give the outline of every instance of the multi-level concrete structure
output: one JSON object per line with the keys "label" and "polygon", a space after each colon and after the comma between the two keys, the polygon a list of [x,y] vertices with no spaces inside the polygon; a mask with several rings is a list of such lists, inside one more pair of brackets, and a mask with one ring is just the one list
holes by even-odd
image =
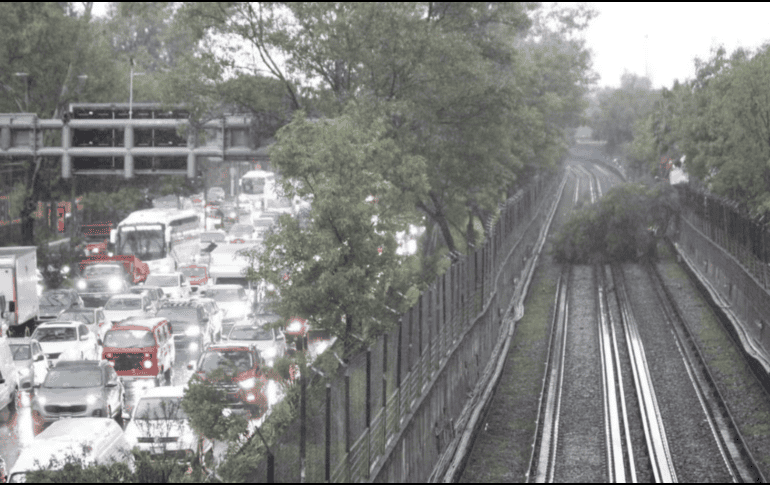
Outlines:
{"label": "multi-level concrete structure", "polygon": [[253,146],[250,134],[251,119],[245,116],[224,116],[205,123],[200,127],[194,127],[188,122],[189,114],[185,109],[163,110],[160,105],[134,103],[130,119],[128,104],[73,104],[64,119],[40,119],[34,114],[25,113],[11,114],[0,114],[0,159],[46,156],[60,157],[62,178],[69,178],[75,175],[122,175],[128,179],[137,174],[161,174],[184,175],[193,179],[197,174],[197,164],[202,157],[208,157],[213,161],[265,162],[265,151]]}

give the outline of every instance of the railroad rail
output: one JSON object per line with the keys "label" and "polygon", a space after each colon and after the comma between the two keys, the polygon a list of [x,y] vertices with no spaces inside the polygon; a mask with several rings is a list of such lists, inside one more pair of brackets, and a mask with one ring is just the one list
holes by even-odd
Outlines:
{"label": "railroad rail", "polygon": [[632,373],[638,396],[644,433],[654,478],[656,482],[677,482],[677,477],[654,387],[645,355],[644,348],[631,307],[626,288],[625,280],[622,270],[614,264],[611,270],[623,326],[626,336],[626,341],[632,364]]}
{"label": "railroad rail", "polygon": [[734,482],[765,482],[765,479],[734,420],[729,408],[714,380],[704,358],[685,321],[681,316],[673,297],[665,285],[657,269],[653,265],[647,264],[646,269],[656,293],[661,308],[672,328],[678,348],[690,379],[697,395],[715,441],[728,471]]}
{"label": "railroad rail", "polygon": [[537,483],[552,482],[555,474],[555,463],[558,440],[559,415],[561,400],[567,337],[567,328],[569,309],[568,295],[571,267],[566,265],[562,270],[557,286],[555,301],[555,310],[552,324],[546,362],[547,366],[543,383],[536,425],[535,440],[529,466],[528,481]]}

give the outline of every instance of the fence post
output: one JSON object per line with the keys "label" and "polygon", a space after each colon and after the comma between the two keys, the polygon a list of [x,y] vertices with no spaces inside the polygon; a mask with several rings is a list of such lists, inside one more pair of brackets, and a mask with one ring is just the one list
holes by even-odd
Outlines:
{"label": "fence post", "polygon": [[378,453],[384,453],[384,450],[387,444],[388,429],[387,424],[387,370],[388,348],[388,333],[383,334],[383,361],[382,384],[382,396],[383,436],[382,446]]}
{"label": "fence post", "polygon": [[366,351],[366,393],[365,397],[366,401],[365,406],[365,418],[366,432],[368,437],[367,442],[367,467],[365,473],[365,477],[368,478],[371,467],[371,427],[370,429],[371,423],[371,347],[369,346]]}
{"label": "fence post", "polygon": [[402,317],[399,317],[398,340],[397,351],[396,374],[397,397],[396,402],[397,409],[396,410],[396,420],[398,424],[398,428],[400,429],[401,421],[401,401],[402,395],[401,382],[402,360],[402,343],[403,321]]}
{"label": "fence post", "polygon": [[326,382],[326,405],[325,428],[325,480],[328,484],[330,482],[331,462],[331,408],[331,382]]}
{"label": "fence post", "polygon": [[345,370],[344,377],[345,413],[344,412],[345,428],[345,450],[346,474],[345,481],[351,481],[351,469],[350,450],[351,446],[350,431],[350,367],[348,366]]}
{"label": "fence post", "polygon": [[[299,445],[300,471],[300,477],[301,483],[305,483],[306,471],[306,388],[307,372],[309,370],[304,357],[301,357],[302,367],[300,374],[300,441]],[[303,346],[303,350],[307,349],[308,343],[306,339]]]}

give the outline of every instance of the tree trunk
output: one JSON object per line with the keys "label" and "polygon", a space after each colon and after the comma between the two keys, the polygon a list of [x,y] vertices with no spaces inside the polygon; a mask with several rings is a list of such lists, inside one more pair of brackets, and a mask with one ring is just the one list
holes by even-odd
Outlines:
{"label": "tree trunk", "polygon": [[474,227],[474,215],[472,210],[469,210],[468,217],[468,222],[466,232],[466,238],[467,242],[468,254],[469,254],[475,249],[476,245],[476,241]]}

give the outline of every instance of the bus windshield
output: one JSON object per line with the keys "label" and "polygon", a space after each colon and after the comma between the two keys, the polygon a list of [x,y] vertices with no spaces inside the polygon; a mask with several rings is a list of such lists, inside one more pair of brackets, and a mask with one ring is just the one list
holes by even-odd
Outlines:
{"label": "bus windshield", "polygon": [[166,256],[166,247],[163,228],[161,224],[150,225],[124,226],[119,228],[117,244],[117,254],[122,255],[134,255],[142,261],[151,261],[161,259]]}

